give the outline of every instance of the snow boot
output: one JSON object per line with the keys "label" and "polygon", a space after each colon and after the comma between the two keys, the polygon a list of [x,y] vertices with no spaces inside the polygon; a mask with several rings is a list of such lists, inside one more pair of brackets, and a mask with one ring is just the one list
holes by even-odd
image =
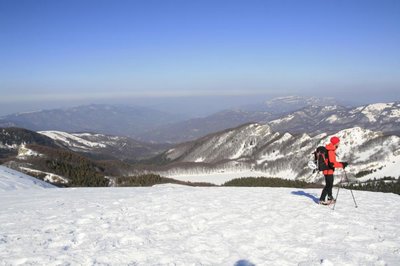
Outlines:
{"label": "snow boot", "polygon": [[322,201],[320,200],[318,204],[323,205],[328,205],[331,203],[328,201]]}

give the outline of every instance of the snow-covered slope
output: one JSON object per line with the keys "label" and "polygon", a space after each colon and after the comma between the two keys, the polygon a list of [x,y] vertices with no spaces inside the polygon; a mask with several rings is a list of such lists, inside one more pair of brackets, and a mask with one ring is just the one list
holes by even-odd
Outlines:
{"label": "snow-covered slope", "polygon": [[309,189],[305,190],[284,188],[195,188],[163,185],[151,188],[85,188],[50,190],[11,191],[0,194],[0,265],[9,265],[201,265],[310,265],[398,265],[400,258],[400,208],[399,195],[354,191],[359,208],[355,208],[349,191],[341,189],[335,211],[314,203],[321,190]]}
{"label": "snow-covered slope", "polygon": [[89,150],[95,148],[103,148],[107,146],[105,145],[97,142],[93,142],[80,137],[80,135],[76,136],[74,134],[70,134],[65,132],[57,131],[40,131],[37,133],[39,133],[48,137],[54,140],[59,141],[65,144],[69,147],[73,149],[85,150]]}
{"label": "snow-covered slope", "polygon": [[[247,176],[249,171],[253,171],[259,175],[274,177],[279,177],[287,179],[300,179],[315,182],[322,178],[321,176],[311,175],[311,171],[307,167],[307,163],[312,157],[312,153],[318,146],[327,144],[332,135],[322,134],[312,137],[306,134],[296,135],[275,132],[267,125],[250,124],[208,136],[201,139],[176,146],[165,153],[165,157],[173,162],[170,168],[160,172],[172,178],[177,178],[188,175],[213,174],[224,172],[229,173],[243,172],[243,176]],[[351,176],[362,173],[364,176],[360,181],[388,176],[396,177],[400,176],[400,168],[395,166],[400,162],[400,138],[396,136],[386,136],[382,133],[364,129],[357,126],[334,133],[343,140],[337,152],[339,161],[348,161],[350,165],[347,170]]]}
{"label": "snow-covered slope", "polygon": [[40,180],[22,173],[0,165],[0,191],[4,192],[5,191],[9,191],[22,190],[31,189],[29,190],[35,189],[54,188],[56,187],[52,185]]}

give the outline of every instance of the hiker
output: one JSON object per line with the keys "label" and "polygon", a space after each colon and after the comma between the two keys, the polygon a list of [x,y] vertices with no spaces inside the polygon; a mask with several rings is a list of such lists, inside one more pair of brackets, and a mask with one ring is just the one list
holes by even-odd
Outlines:
{"label": "hiker", "polygon": [[[340,140],[338,137],[335,136],[330,139],[330,143],[325,146],[328,152],[328,164],[330,169],[324,170],[323,173],[325,177],[325,186],[322,191],[319,203],[322,204],[326,205],[331,203],[335,201],[335,200],[332,195],[332,191],[334,179],[334,172],[335,168],[343,168],[347,167],[348,163],[346,162],[337,162],[336,157],[336,150],[339,146]],[[328,200],[327,201],[325,200],[326,196],[328,196]]]}

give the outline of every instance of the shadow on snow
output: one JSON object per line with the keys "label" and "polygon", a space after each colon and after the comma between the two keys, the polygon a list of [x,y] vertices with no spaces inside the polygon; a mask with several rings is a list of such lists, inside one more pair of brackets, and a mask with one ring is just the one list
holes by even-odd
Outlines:
{"label": "shadow on snow", "polygon": [[256,265],[251,262],[247,260],[240,260],[238,261],[233,265],[236,266],[254,266]]}
{"label": "shadow on snow", "polygon": [[304,196],[311,199],[312,200],[316,203],[320,202],[319,201],[319,199],[316,194],[313,194],[307,193],[303,191],[292,191],[291,194],[299,196]]}

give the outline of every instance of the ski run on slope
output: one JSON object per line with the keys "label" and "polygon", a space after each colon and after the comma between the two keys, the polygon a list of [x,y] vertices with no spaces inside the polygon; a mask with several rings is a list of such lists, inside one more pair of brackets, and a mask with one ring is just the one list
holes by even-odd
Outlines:
{"label": "ski run on slope", "polygon": [[99,148],[104,148],[107,146],[105,144],[89,141],[84,139],[79,136],[85,136],[82,134],[77,134],[75,135],[64,132],[58,131],[41,131],[37,133],[39,133],[48,137],[55,140],[59,140],[62,142],[67,143],[73,147],[80,148],[80,149]]}
{"label": "ski run on slope", "polygon": [[399,265],[400,257],[400,208],[399,195],[354,191],[359,207],[355,209],[350,191],[341,189],[335,210],[315,203],[321,190],[313,189],[279,188],[196,188],[173,185],[164,185],[147,188],[111,188],[37,189],[0,191],[0,265],[247,265],[301,265]]}

